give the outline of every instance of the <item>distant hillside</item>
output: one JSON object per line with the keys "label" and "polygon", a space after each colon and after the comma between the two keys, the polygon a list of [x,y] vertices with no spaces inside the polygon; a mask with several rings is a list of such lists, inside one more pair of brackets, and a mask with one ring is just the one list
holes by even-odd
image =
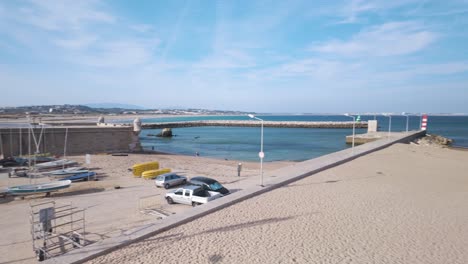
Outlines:
{"label": "distant hillside", "polygon": [[111,103],[93,103],[89,104],[83,104],[86,106],[91,108],[104,109],[124,109],[141,110],[145,110],[146,108],[140,106],[127,104]]}
{"label": "distant hillside", "polygon": [[0,114],[29,114],[33,115],[40,114],[78,114],[95,113],[99,113],[99,111],[89,107],[80,105],[71,105],[66,104],[62,105],[35,105],[29,106],[7,107],[0,107]]}
{"label": "distant hillside", "polygon": [[67,114],[143,114],[159,115],[161,114],[176,115],[243,115],[248,114],[240,111],[196,109],[191,108],[185,109],[142,109],[140,106],[120,104],[88,104],[87,106],[81,105],[70,105],[67,104],[63,105],[40,105],[30,106],[8,107],[0,107],[0,115],[4,116],[5,115],[24,114],[29,115],[44,115]]}

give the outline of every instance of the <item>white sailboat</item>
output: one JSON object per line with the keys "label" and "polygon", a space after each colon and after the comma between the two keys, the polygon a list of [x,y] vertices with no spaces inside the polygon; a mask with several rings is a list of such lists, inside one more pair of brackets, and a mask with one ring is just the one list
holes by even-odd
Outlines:
{"label": "white sailboat", "polygon": [[47,193],[70,187],[71,183],[71,180],[66,180],[64,181],[55,181],[53,182],[36,184],[24,185],[9,187],[7,190],[8,193],[14,195],[29,195],[39,193]]}

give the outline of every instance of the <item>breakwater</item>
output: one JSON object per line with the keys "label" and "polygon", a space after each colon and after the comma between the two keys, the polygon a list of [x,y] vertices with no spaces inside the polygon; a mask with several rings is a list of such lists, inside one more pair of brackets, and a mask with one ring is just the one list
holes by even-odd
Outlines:
{"label": "breakwater", "polygon": [[[150,123],[146,123],[142,124],[142,128],[148,129],[169,128],[194,127],[211,126],[247,127],[260,127],[262,122],[258,121],[224,120],[204,120],[202,121],[192,121],[172,122]],[[263,121],[263,127],[289,128],[353,128],[353,122],[338,122],[326,121],[320,122],[298,121]],[[355,125],[356,128],[367,128],[369,123],[365,122],[356,122]]]}

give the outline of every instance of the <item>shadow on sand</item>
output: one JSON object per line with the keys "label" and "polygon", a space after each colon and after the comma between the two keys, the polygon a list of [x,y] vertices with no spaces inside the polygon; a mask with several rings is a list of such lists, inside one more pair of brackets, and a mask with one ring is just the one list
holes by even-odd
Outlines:
{"label": "shadow on sand", "polygon": [[145,242],[149,241],[168,242],[188,238],[199,236],[205,234],[220,232],[230,232],[242,229],[274,223],[290,220],[296,218],[293,216],[288,217],[276,217],[259,220],[242,223],[215,228],[211,229],[198,233],[190,235],[184,235],[184,233],[180,233],[154,238],[144,240]]}
{"label": "shadow on sand", "polygon": [[50,197],[55,197],[55,198],[71,196],[75,195],[79,195],[95,193],[101,192],[105,191],[105,188],[90,188],[88,189],[77,190],[73,191],[67,192],[51,193]]}
{"label": "shadow on sand", "polygon": [[313,185],[317,185],[327,183],[336,183],[350,181],[368,179],[373,178],[381,176],[385,176],[385,174],[381,172],[376,172],[377,175],[365,177],[360,177],[343,179],[329,180],[328,180],[321,182],[317,182],[304,184],[300,184],[292,183],[285,186],[283,187],[286,188],[291,188],[305,186]]}
{"label": "shadow on sand", "polygon": [[8,196],[0,198],[0,204],[3,204],[11,202],[15,200],[14,196]]}

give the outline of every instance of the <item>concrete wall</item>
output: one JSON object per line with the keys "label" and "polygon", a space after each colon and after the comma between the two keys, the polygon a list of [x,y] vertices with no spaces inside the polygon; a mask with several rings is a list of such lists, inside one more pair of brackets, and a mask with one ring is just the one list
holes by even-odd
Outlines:
{"label": "concrete wall", "polygon": [[371,132],[377,132],[378,124],[377,120],[369,120],[368,123],[368,133]]}
{"label": "concrete wall", "polygon": [[41,128],[31,129],[34,131],[29,133],[28,128],[4,128],[0,129],[0,155],[8,156],[27,155],[29,151],[29,145],[31,148],[31,153],[35,153],[36,149],[34,138],[35,136],[37,143],[40,139],[39,151],[42,153],[50,153],[54,155],[64,155],[65,136],[67,135],[67,142],[66,155],[90,153],[109,152],[122,152],[130,151],[130,145],[134,146],[139,147],[138,136],[134,134],[132,127],[99,127],[87,126],[85,127],[68,127],[68,132],[66,134],[67,127],[49,127],[42,129],[42,140],[41,137]]}

